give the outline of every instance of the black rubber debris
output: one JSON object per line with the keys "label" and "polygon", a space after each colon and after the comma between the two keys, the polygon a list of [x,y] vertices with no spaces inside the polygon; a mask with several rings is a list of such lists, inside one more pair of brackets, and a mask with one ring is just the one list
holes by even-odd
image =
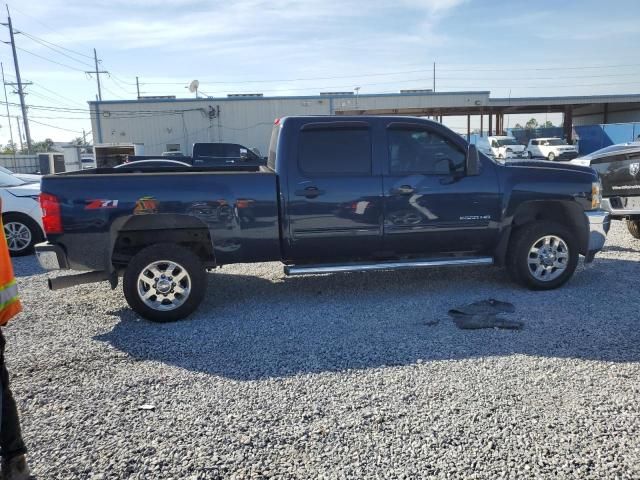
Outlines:
{"label": "black rubber debris", "polygon": [[523,329],[524,323],[520,321],[512,320],[499,316],[502,314],[515,313],[515,308],[513,304],[492,299],[472,303],[464,306],[449,310],[449,314],[458,328],[463,329],[477,329],[490,328],[513,329]]}

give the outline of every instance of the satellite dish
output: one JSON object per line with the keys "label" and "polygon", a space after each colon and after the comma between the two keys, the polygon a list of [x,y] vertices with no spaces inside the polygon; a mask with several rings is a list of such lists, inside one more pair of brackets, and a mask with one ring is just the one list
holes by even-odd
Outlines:
{"label": "satellite dish", "polygon": [[188,88],[191,93],[194,93],[194,91],[197,95],[197,91],[199,87],[199,81],[197,80],[193,80],[190,84]]}

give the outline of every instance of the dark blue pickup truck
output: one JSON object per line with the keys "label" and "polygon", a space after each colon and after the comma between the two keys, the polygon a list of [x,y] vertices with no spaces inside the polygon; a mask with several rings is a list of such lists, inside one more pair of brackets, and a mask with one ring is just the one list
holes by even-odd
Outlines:
{"label": "dark blue pickup truck", "polygon": [[114,288],[121,275],[127,303],[142,316],[158,322],[180,319],[194,311],[206,293],[206,270],[226,264],[282,260],[286,274],[293,275],[441,266],[504,265],[516,281],[532,289],[558,288],[572,276],[581,253],[589,263],[603,246],[609,227],[609,215],[600,209],[600,183],[592,168],[547,162],[495,163],[446,127],[432,121],[409,117],[314,117],[285,117],[274,124],[267,165],[254,172],[189,167],[137,173],[114,169],[96,169],[45,177],[42,182],[43,221],[48,241],[35,247],[44,268],[81,270],[87,273],[50,279],[50,288],[56,289],[83,283],[109,280]]}

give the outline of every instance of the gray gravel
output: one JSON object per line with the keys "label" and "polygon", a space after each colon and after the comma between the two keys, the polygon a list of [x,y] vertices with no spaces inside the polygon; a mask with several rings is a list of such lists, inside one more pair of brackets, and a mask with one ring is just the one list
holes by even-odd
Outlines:
{"label": "gray gravel", "polygon": [[[15,264],[26,312],[7,328],[9,364],[34,471],[40,479],[130,479],[301,478],[640,478],[640,295],[640,244],[616,221],[606,247],[592,267],[580,270],[565,288],[551,292],[530,292],[510,284],[502,270],[490,268],[458,269],[285,278],[279,264],[236,265],[211,273],[208,299],[190,320],[160,326],[137,318],[126,305],[120,290],[112,291],[102,284],[49,293],[45,288],[47,275],[38,268],[33,257],[16,259]],[[446,313],[450,308],[493,297],[516,305],[515,319],[525,322],[524,330],[458,330]]]}

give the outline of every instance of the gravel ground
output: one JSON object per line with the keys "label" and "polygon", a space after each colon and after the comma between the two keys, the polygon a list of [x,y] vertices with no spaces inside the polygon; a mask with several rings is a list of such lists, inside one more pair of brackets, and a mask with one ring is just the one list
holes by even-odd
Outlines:
{"label": "gravel ground", "polygon": [[[137,318],[128,308],[119,289],[113,292],[100,283],[51,293],[33,257],[15,259],[25,312],[6,329],[9,365],[34,472],[39,479],[384,478],[640,478],[640,295],[640,241],[633,239],[621,223],[615,221],[606,249],[589,269],[580,268],[567,287],[551,292],[530,292],[510,284],[503,271],[493,268],[449,269],[285,278],[279,263],[229,266],[210,275],[209,297],[192,319],[160,326]],[[524,330],[458,330],[447,315],[448,309],[490,297],[515,304],[514,319],[525,322]]]}

